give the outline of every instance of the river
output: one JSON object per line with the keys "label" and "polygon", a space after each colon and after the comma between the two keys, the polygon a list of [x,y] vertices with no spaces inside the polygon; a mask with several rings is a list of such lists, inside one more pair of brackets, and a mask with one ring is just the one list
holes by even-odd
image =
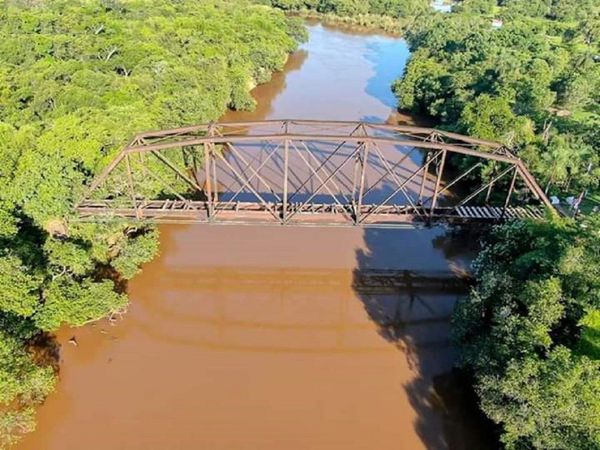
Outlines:
{"label": "river", "polygon": [[[22,450],[192,449],[229,450],[254,449],[347,449],[483,449],[476,427],[461,407],[460,391],[454,390],[449,372],[456,357],[448,339],[448,319],[458,294],[432,289],[415,289],[381,293],[360,292],[353,288],[353,273],[365,269],[405,269],[449,272],[465,270],[470,256],[445,228],[381,230],[162,225],[160,255],[129,283],[131,303],[128,313],[114,323],[103,321],[83,328],[59,331],[61,369],[58,387],[38,412],[38,428],[17,447]],[[385,121],[398,119],[390,83],[400,75],[410,53],[405,42],[400,38],[309,23],[310,41],[291,57],[284,71],[253,91],[259,107],[252,113],[227,113],[225,120],[295,118]],[[77,347],[67,342],[75,336]]]}

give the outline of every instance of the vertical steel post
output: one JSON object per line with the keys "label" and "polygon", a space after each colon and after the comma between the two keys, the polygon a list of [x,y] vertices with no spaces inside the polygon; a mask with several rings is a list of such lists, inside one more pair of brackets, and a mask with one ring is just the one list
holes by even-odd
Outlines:
{"label": "vertical steel post", "polygon": [[[363,152],[361,159],[361,170],[359,190],[358,194],[357,209],[355,216],[355,225],[359,225],[361,218],[361,212],[363,197],[365,181],[366,172],[366,168],[368,163],[369,147],[369,141],[362,142]],[[360,150],[357,151],[360,153]]]}
{"label": "vertical steel post", "polygon": [[358,211],[357,208],[357,192],[360,174],[359,163],[360,165],[360,154],[361,153],[357,152],[355,158],[353,168],[352,192],[351,195],[352,207],[354,210],[355,221],[357,222]]}
{"label": "vertical steel post", "polygon": [[[212,141],[208,143],[209,149],[209,154],[211,157],[210,159],[212,163],[212,185],[213,203],[212,207],[214,212],[215,205],[218,201],[218,187],[216,167],[215,145]],[[215,136],[215,123],[211,122],[207,129],[207,135],[211,137]]]}
{"label": "vertical steel post", "polygon": [[[489,201],[494,184],[493,180],[489,185],[486,193],[485,202],[486,205],[489,204]],[[496,168],[494,164],[494,168],[493,173],[494,175],[496,172]]]}
{"label": "vertical steel post", "polygon": [[282,224],[285,224],[287,220],[288,200],[288,187],[289,165],[289,141],[287,138],[284,142],[284,162],[283,185],[283,205],[282,220]]}
{"label": "vertical steel post", "polygon": [[211,159],[212,163],[212,173],[213,181],[212,179],[213,197],[213,210],[216,203],[220,202],[219,201],[219,194],[218,187],[219,189],[217,178],[216,160],[215,153],[215,147],[214,143],[209,143]]}
{"label": "vertical steel post", "polygon": [[437,176],[431,207],[430,212],[430,217],[432,217],[434,213],[436,207],[442,175],[444,170],[445,163],[447,152],[447,150],[443,150],[441,161],[438,167],[438,171]]}
{"label": "vertical steel post", "polygon": [[420,187],[418,200],[418,204],[422,204],[422,200],[424,192],[425,184],[428,172],[430,161],[430,152],[427,152],[425,162],[425,166],[423,172],[423,174]]}
{"label": "vertical steel post", "polygon": [[131,167],[129,154],[127,154],[125,158],[126,160],[126,166],[127,172],[128,182],[130,193],[131,198],[135,212],[136,219],[141,219],[141,212],[138,207],[136,197],[133,178]]}
{"label": "vertical steel post", "polygon": [[514,189],[516,181],[518,170],[517,166],[515,164],[514,169],[514,171],[509,188],[505,201],[502,213],[501,218],[505,218],[507,208],[510,202]]}
{"label": "vertical steel post", "polygon": [[203,144],[204,150],[204,158],[205,180],[204,187],[206,198],[207,196],[208,216],[209,220],[213,217],[213,200],[210,169],[211,165],[211,158],[210,149],[208,143]]}

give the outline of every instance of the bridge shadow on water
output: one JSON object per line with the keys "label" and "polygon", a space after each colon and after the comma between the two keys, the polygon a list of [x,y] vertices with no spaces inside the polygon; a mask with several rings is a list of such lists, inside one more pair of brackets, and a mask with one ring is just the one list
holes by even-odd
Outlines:
{"label": "bridge shadow on water", "polygon": [[[391,88],[393,84],[401,75],[408,60],[410,53],[406,41],[400,38],[385,36],[376,36],[367,43],[365,55],[365,59],[371,63],[374,74],[369,79],[365,87],[365,93],[370,96],[375,97],[388,107],[395,109],[397,106],[397,100]],[[386,117],[380,117],[374,116],[372,121],[379,122],[385,121]]]}
{"label": "bridge shadow on water", "polygon": [[[404,358],[414,377],[403,386],[416,416],[415,429],[424,446],[432,450],[450,450],[493,449],[498,447],[492,440],[488,422],[480,414],[468,382],[460,372],[453,368],[456,352],[450,341],[450,318],[457,299],[468,292],[468,283],[461,279],[468,267],[473,241],[464,231],[439,227],[410,230],[364,229],[365,249],[356,250],[357,266],[354,277],[354,288],[369,317],[377,326],[380,336],[398,349],[398,358]],[[381,271],[380,280],[375,281],[376,289],[366,286],[362,274],[366,271],[371,272],[375,267]]]}

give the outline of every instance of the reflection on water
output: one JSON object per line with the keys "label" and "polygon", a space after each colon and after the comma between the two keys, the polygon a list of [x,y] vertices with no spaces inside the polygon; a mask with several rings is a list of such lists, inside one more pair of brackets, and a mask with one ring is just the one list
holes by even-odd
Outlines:
{"label": "reflection on water", "polygon": [[[463,271],[468,263],[468,256],[449,247],[446,229],[380,230],[259,227],[161,226],[161,255],[128,285],[132,301],[130,311],[115,324],[103,322],[77,330],[61,330],[61,377],[59,387],[40,410],[38,431],[24,439],[21,450],[189,449],[232,450],[250,449],[335,450],[482,448],[470,444],[437,390],[433,378],[449,371],[453,356],[448,341],[448,318],[457,295],[455,291],[426,288],[382,278],[380,283],[357,284],[357,275],[405,270],[445,274]],[[389,80],[399,75],[407,55],[405,41],[384,36],[360,35],[313,24],[310,28],[311,40],[289,62],[284,73],[275,75],[272,82],[254,90],[260,105],[255,113],[230,113],[228,120],[274,118],[386,119],[390,114]],[[75,334],[78,347],[66,343]]]}
{"label": "reflection on water", "polygon": [[[391,89],[392,85],[395,81],[403,72],[409,56],[409,51],[406,45],[403,41],[383,39],[378,39],[367,42],[365,57],[373,66],[374,74],[367,82],[365,89],[366,94],[379,100],[391,109],[397,108],[397,100]],[[361,117],[362,121],[373,122],[381,121],[383,119],[376,116],[369,115]]]}
{"label": "reflection on water", "polygon": [[406,42],[402,39],[384,35],[346,31],[327,25],[314,24],[309,27],[310,40],[302,46],[300,56],[290,58],[284,77],[276,75],[273,82],[256,89],[255,96],[259,104],[257,111],[251,113],[237,112],[225,115],[226,120],[236,120],[272,118],[350,120],[365,120],[383,122],[387,120],[396,104],[390,83],[401,75],[409,54]]}
{"label": "reflection on water", "polygon": [[[496,448],[487,424],[478,414],[474,398],[460,378],[460,374],[451,370],[455,356],[449,340],[451,315],[456,301],[467,290],[459,285],[453,297],[451,286],[444,287],[442,293],[433,294],[426,289],[420,288],[409,278],[404,288],[395,293],[383,295],[376,293],[357,291],[369,317],[377,326],[381,337],[401,350],[414,377],[404,384],[405,393],[411,408],[416,414],[413,431],[419,438],[422,445],[428,449],[470,450],[475,449],[483,450]],[[472,236],[458,229],[438,230],[429,236],[431,247],[421,241],[417,247],[402,245],[403,241],[419,236],[420,231],[405,232],[404,239],[399,234],[384,236],[390,230],[365,230],[364,236],[366,252],[363,248],[356,250],[357,271],[368,270],[389,258],[390,253],[403,259],[412,270],[440,274],[435,270],[436,251],[442,251],[447,271],[458,277],[465,274],[465,258],[475,246],[468,239]],[[394,242],[403,248],[402,252],[383,246],[382,242]],[[424,264],[419,258],[424,252],[426,261],[433,264]]]}
{"label": "reflection on water", "polygon": [[[63,345],[61,387],[40,412],[40,429],[22,448],[74,449],[141,448],[281,449],[393,449],[401,442],[408,448],[426,448],[424,437],[414,429],[421,412],[413,407],[405,387],[422,372],[429,377],[446,371],[453,355],[447,341],[447,318],[457,293],[428,289],[405,289],[383,284],[378,287],[353,285],[354,270],[373,271],[406,268],[448,272],[450,263],[462,268],[465,262],[460,258],[448,262],[443,249],[434,247],[433,239],[446,233],[440,229],[393,232],[384,230],[370,236],[357,229],[328,230],[245,227],[217,227],[171,226],[162,228],[161,256],[131,282],[132,310],[114,327],[107,324],[61,333],[62,343],[75,333],[80,346]],[[428,422],[427,435],[442,432],[443,421],[434,414]],[[381,325],[397,327],[392,337],[382,337]],[[425,392],[425,403],[432,405],[432,394]],[[393,243],[386,250],[383,240]]]}
{"label": "reflection on water", "polygon": [[131,282],[132,309],[115,327],[108,324],[60,333],[62,343],[75,333],[80,346],[62,345],[63,366],[60,390],[40,412],[40,430],[21,447],[33,449],[124,448],[299,449],[394,449],[400,441],[408,448],[447,448],[443,445],[431,447],[428,442],[444,442],[443,402],[433,391],[432,377],[446,372],[452,361],[447,319],[457,295],[455,291],[377,284],[353,284],[355,271],[370,272],[408,269],[442,274],[463,269],[468,262],[462,255],[448,260],[442,228],[415,230],[335,230],[240,227],[163,226],[160,257]]}

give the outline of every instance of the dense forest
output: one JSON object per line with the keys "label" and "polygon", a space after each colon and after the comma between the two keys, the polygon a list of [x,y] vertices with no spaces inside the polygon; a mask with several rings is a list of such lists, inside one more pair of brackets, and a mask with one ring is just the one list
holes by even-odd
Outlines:
{"label": "dense forest", "polygon": [[[349,17],[356,23],[375,24],[405,32],[413,54],[402,78],[394,84],[400,108],[428,118],[443,128],[505,143],[527,162],[549,194],[598,196],[600,175],[600,8],[595,0],[466,0],[455,5],[451,14],[433,13],[427,0],[179,0],[89,0],[0,0],[0,359],[0,449],[35,427],[34,409],[55,387],[57,368],[48,334],[62,325],[76,326],[124,312],[127,306],[126,283],[158,250],[156,229],[147,225],[83,224],[73,220],[73,206],[87,184],[137,131],[216,120],[227,108],[251,109],[255,103],[248,91],[282,68],[288,55],[305,36],[302,25],[275,9]],[[507,449],[600,449],[600,220],[597,213],[574,220],[549,216],[547,223],[513,223],[493,228],[474,266],[476,283],[471,295],[459,302],[453,321],[453,333],[461,354],[460,365],[472,380],[483,412],[497,425],[501,441]],[[490,176],[489,166],[476,175]]]}
{"label": "dense forest", "polygon": [[267,0],[270,5],[281,9],[290,11],[313,10],[322,13],[333,13],[340,16],[354,16],[362,14],[372,14],[383,15],[393,17],[409,17],[424,13],[430,8],[428,0],[367,0],[363,1],[357,0]]}
{"label": "dense forest", "polygon": [[157,252],[157,231],[145,226],[80,224],[72,220],[72,207],[91,178],[137,131],[216,120],[227,108],[248,109],[255,103],[248,91],[255,85],[268,80],[272,72],[282,68],[289,52],[293,51],[305,31],[294,21],[273,9],[243,1],[153,1],[141,0],[122,2],[115,0],[73,1],[0,1],[0,213],[0,449],[34,428],[34,406],[44,400],[55,384],[55,363],[37,346],[42,332],[51,332],[64,324],[76,326],[124,311],[128,304],[123,282],[137,274],[141,263],[150,260]]}
{"label": "dense forest", "polygon": [[587,190],[592,196],[598,189],[600,177],[600,9],[594,0],[502,0],[465,0],[454,7],[453,13],[431,15],[416,22],[407,33],[412,55],[403,77],[394,86],[401,108],[431,118],[442,127],[483,138],[504,142],[523,158],[548,192],[553,194],[574,195]]}
{"label": "dense forest", "polygon": [[[586,213],[597,203],[600,180],[600,6],[592,0],[466,0],[455,4],[450,14],[429,13],[420,15],[422,5],[399,2],[379,10],[380,2],[275,1],[271,3],[283,9],[306,9],[348,16],[372,14],[414,18],[402,27],[413,53],[401,79],[393,87],[401,109],[430,119],[438,127],[504,143],[526,161],[548,193],[562,197],[585,194],[590,201]],[[600,218],[597,212],[576,220],[548,215],[548,223],[513,223],[495,227],[484,239],[483,249],[474,264],[475,286],[471,294],[459,302],[453,317],[453,335],[461,354],[460,365],[472,382],[483,412],[496,425],[504,449],[600,449]],[[488,178],[494,167],[484,167],[475,177]]]}
{"label": "dense forest", "polygon": [[309,16],[314,15],[320,19],[356,25],[382,29],[388,32],[401,33],[412,25],[415,19],[423,14],[430,12],[430,0],[301,0],[254,0],[258,3],[269,5],[285,11]]}
{"label": "dense forest", "polygon": [[[455,4],[451,14],[431,14],[416,21],[406,34],[412,53],[402,78],[394,84],[400,108],[433,120],[439,127],[505,143],[525,161],[550,195],[588,197],[582,212],[589,213],[598,203],[600,168],[600,6],[592,0],[467,0]],[[549,216],[548,222],[499,225],[490,233],[474,266],[476,285],[471,295],[460,302],[453,318],[453,332],[462,356],[461,365],[472,379],[483,412],[497,425],[501,441],[506,449],[600,449],[600,221],[597,213],[575,220]],[[475,176],[488,178],[494,167],[486,167]]]}
{"label": "dense forest", "polygon": [[461,364],[473,377],[482,410],[494,422],[501,425],[501,440],[506,449],[587,450],[600,448],[600,282],[600,216],[595,214],[578,221],[550,216],[547,222],[514,223],[496,227],[486,239],[485,245],[474,264],[474,272],[477,282],[472,294],[459,302],[453,317],[453,333],[462,355]]}

